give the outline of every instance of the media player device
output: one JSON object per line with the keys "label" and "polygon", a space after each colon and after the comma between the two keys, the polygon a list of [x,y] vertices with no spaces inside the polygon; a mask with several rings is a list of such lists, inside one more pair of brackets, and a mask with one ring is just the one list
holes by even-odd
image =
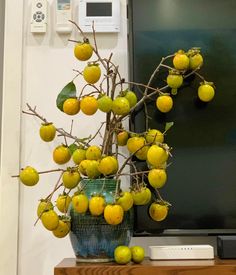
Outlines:
{"label": "media player device", "polygon": [[149,255],[151,260],[168,260],[187,259],[213,259],[214,257],[214,250],[212,246],[208,245],[167,245],[165,246],[149,246]]}
{"label": "media player device", "polygon": [[220,236],[217,236],[217,254],[219,258],[224,259],[235,259],[236,257],[236,235],[224,235]]}

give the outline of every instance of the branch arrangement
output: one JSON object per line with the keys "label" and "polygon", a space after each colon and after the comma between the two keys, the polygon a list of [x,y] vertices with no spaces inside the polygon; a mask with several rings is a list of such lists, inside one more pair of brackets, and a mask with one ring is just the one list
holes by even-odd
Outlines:
{"label": "branch arrangement", "polygon": [[[113,54],[111,53],[108,58],[103,58],[98,49],[95,31],[93,27],[93,44],[75,22],[71,21],[84,41],[69,40],[75,44],[74,55],[80,62],[89,61],[82,72],[74,68],[75,75],[71,81],[61,90],[57,97],[56,104],[58,109],[68,116],[79,116],[81,112],[92,117],[98,110],[105,114],[105,121],[100,124],[95,134],[87,137],[77,137],[73,132],[73,120],[68,131],[56,126],[41,115],[36,108],[27,103],[27,109],[22,113],[36,117],[43,122],[40,131],[40,136],[43,141],[50,142],[59,137],[63,139],[63,144],[58,145],[53,152],[53,160],[59,165],[68,165],[69,162],[73,164],[68,167],[39,172],[35,168],[28,166],[21,170],[19,174],[13,177],[20,177],[21,182],[26,185],[32,186],[38,183],[40,175],[44,173],[58,172],[60,176],[52,191],[45,199],[41,200],[38,209],[38,220],[42,221],[43,225],[57,237],[63,237],[67,235],[70,229],[70,220],[67,213],[70,202],[78,213],[96,216],[103,215],[108,224],[115,225],[122,222],[124,212],[128,211],[134,205],[144,205],[149,204],[149,216],[158,223],[167,217],[170,204],[161,197],[160,190],[167,181],[167,170],[171,153],[171,147],[164,142],[166,133],[174,122],[167,123],[164,133],[157,129],[149,129],[149,122],[151,118],[148,113],[148,104],[154,101],[159,111],[165,113],[170,112],[174,104],[174,98],[186,79],[193,75],[201,80],[198,90],[198,98],[206,103],[212,100],[215,92],[215,88],[212,82],[207,82],[199,72],[203,64],[203,58],[199,48],[193,48],[185,52],[181,50],[176,53],[163,57],[154,70],[146,84],[127,81],[119,74],[119,68],[112,60]],[[107,204],[100,192],[93,196],[105,201],[100,213],[93,210],[91,200],[86,194],[86,179],[104,179],[104,188],[106,179],[116,179],[117,185],[112,206]],[[136,133],[124,128],[133,112],[137,112],[144,109],[146,129],[141,133]],[[154,85],[157,75],[164,69],[167,73],[166,84],[160,87]],[[130,191],[121,191],[120,186],[121,176],[130,176]],[[79,78],[86,83],[78,93],[75,81]],[[55,208],[52,201],[52,197],[63,187],[63,192],[57,197]],[[147,168],[143,170],[137,169],[136,162],[145,162]],[[98,135],[103,140],[101,145],[94,144],[94,140]],[[120,146],[126,146],[128,154],[120,154]],[[119,207],[120,219],[116,220],[112,218]],[[56,207],[64,215],[60,216],[55,212]],[[108,219],[106,212],[108,205],[110,207]],[[76,188],[76,192],[70,197],[70,192]],[[128,167],[129,172],[123,171]]]}

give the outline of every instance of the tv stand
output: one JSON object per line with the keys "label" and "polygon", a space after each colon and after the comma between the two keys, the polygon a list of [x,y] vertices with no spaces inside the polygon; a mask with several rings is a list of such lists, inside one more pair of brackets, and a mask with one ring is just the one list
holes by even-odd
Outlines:
{"label": "tv stand", "polygon": [[91,275],[97,274],[108,275],[117,275],[115,274],[124,275],[146,275],[144,274],[153,275],[183,275],[236,275],[236,260],[221,260],[217,258],[213,260],[183,260],[161,261],[151,261],[147,258],[140,264],[135,264],[131,263],[126,265],[119,265],[113,262],[109,263],[79,263],[77,264],[75,258],[66,258],[59,263],[54,269],[54,275],[84,275],[82,274]]}

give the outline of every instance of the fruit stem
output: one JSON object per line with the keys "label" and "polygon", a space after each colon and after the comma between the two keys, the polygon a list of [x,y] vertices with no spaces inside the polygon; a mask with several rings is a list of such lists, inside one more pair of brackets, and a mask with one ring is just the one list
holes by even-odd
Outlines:
{"label": "fruit stem", "polygon": [[183,78],[187,78],[192,75],[194,74],[204,81],[205,81],[204,77],[197,72],[199,69],[200,68],[196,68],[196,69],[192,71],[188,74],[184,75]]}
{"label": "fruit stem", "polygon": [[[59,177],[57,182],[54,187],[53,191],[47,196],[45,200],[47,201],[47,203],[46,207],[48,206],[49,202],[50,202],[53,195],[62,185],[63,187],[63,183],[59,184],[62,176],[63,174],[63,172],[61,172],[60,177]],[[41,215],[44,213],[42,212],[35,222],[34,225],[35,227],[37,223],[41,217]]]}

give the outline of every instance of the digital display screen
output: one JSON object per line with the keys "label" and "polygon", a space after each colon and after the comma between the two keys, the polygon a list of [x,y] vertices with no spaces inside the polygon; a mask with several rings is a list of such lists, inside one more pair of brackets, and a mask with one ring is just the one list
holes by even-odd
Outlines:
{"label": "digital display screen", "polygon": [[86,4],[86,16],[93,17],[97,17],[101,16],[106,17],[111,17],[112,15],[112,4],[111,2],[93,3],[91,2]]}
{"label": "digital display screen", "polygon": [[69,10],[70,8],[70,0],[58,0],[57,2],[58,10]]}

